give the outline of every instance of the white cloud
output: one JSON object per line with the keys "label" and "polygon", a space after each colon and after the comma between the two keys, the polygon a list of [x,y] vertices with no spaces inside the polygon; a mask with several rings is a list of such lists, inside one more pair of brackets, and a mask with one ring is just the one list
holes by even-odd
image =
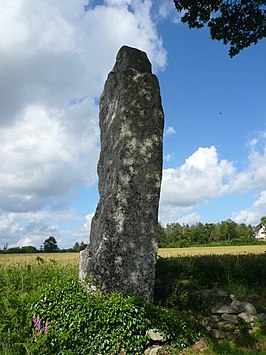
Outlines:
{"label": "white cloud", "polygon": [[248,164],[247,169],[239,173],[236,177],[231,187],[231,192],[245,192],[250,191],[256,189],[266,189],[266,141],[265,132],[259,134],[256,138],[254,138],[248,142],[248,146],[250,150],[248,157]]}
{"label": "white cloud", "polygon": [[[30,209],[43,207],[51,198],[65,194],[75,186],[93,184],[96,179],[96,163],[98,155],[98,126],[95,118],[97,112],[93,104],[88,100],[84,100],[79,106],[70,108],[67,113],[58,111],[46,111],[41,107],[29,107],[23,119],[16,121],[12,127],[8,127],[0,129],[0,138],[1,144],[0,159],[2,166],[2,170],[0,174],[0,193],[2,197],[0,204],[0,208],[4,209],[13,208],[6,205],[8,200],[18,209],[20,205],[23,210]],[[73,121],[74,117],[79,120],[77,128]]]}
{"label": "white cloud", "polygon": [[[159,21],[161,20],[165,20],[170,21],[174,23],[180,23],[181,19],[181,15],[177,12],[173,1],[164,1],[158,0],[160,1],[154,1],[156,9],[156,17]],[[183,10],[182,12],[182,16],[184,14]]]}
{"label": "white cloud", "polygon": [[265,190],[260,193],[260,194],[258,199],[254,202],[250,208],[243,209],[238,212],[234,213],[231,218],[233,220],[237,222],[237,223],[254,224],[254,225],[259,223],[261,218],[262,217],[266,215],[266,190]]}
{"label": "white cloud", "polygon": [[171,127],[166,127],[165,132],[165,136],[168,137],[173,135],[176,134],[176,131],[173,127],[169,126]]}
{"label": "white cloud", "polygon": [[[56,223],[38,221],[37,212],[55,204],[55,197],[59,206],[66,204],[71,191],[80,186],[93,184],[96,180],[96,165],[99,147],[98,108],[96,103],[102,90],[107,73],[112,69],[118,49],[125,44],[139,48],[147,52],[155,70],[162,68],[166,65],[166,53],[151,16],[152,2],[148,0],[141,1],[131,0],[112,1],[108,0],[95,7],[91,1],[84,12],[85,0],[71,0],[64,2],[49,0],[44,1],[26,0],[2,0],[0,5],[0,163],[2,167],[0,175],[0,203],[1,223],[6,224],[5,235],[2,228],[1,241],[8,237],[14,245],[17,241],[23,244],[32,240],[40,241],[45,233],[49,233],[50,228],[60,236],[60,230]],[[10,213],[15,213],[16,217],[14,223],[10,222]],[[35,212],[35,226],[28,215]],[[19,219],[26,219],[22,224]]]}
{"label": "white cloud", "polygon": [[182,216],[178,219],[179,224],[192,225],[200,222],[201,218],[199,214],[195,212],[193,212],[186,215]]}
{"label": "white cloud", "polygon": [[[266,146],[264,134],[259,134],[259,136],[251,140],[248,145],[250,150],[248,156],[248,164],[245,170],[238,172],[233,163],[226,160],[219,160],[217,149],[213,145],[209,148],[200,148],[189,157],[181,167],[164,169],[163,174],[160,205],[160,218],[164,221],[178,221],[185,213],[184,208],[190,210],[194,208],[198,202],[217,198],[220,196],[238,193],[245,193],[254,191],[266,190]],[[245,209],[234,213],[232,218],[239,222],[254,223],[258,223],[262,215],[265,215],[265,193],[262,191],[259,200],[255,202],[251,208]]]}
{"label": "white cloud", "polygon": [[[200,201],[212,199],[225,193],[229,188],[231,179],[233,179],[236,173],[232,163],[225,160],[219,161],[216,147],[212,146],[209,148],[203,148],[201,147],[188,158],[183,165],[175,169],[169,168],[163,170],[159,215],[161,220],[166,221],[177,221]],[[196,216],[192,214],[193,218]]]}
{"label": "white cloud", "polygon": [[[89,238],[90,224],[93,214],[89,214],[84,217],[79,215],[73,210],[63,210],[61,211],[43,211],[19,213],[10,212],[10,213],[0,215],[0,239],[1,241],[0,248],[8,243],[10,247],[15,246],[35,245],[38,249],[42,243],[52,234],[56,239],[60,248],[68,248],[69,246],[73,246],[76,241],[88,241]],[[83,223],[82,228],[75,230],[65,229],[59,226],[59,223],[67,223],[72,222],[76,224]]]}
{"label": "white cloud", "polygon": [[198,150],[190,156],[182,166],[175,169],[164,169],[162,182],[161,201],[161,206],[176,206],[187,207],[192,206],[200,200],[210,199],[222,194],[228,189],[230,180],[235,176],[235,169],[232,163],[225,160],[218,161],[218,155],[216,147],[212,146],[209,148],[198,148]]}
{"label": "white cloud", "polygon": [[168,162],[169,162],[173,160],[175,155],[173,154],[168,154],[164,156],[164,160]]}

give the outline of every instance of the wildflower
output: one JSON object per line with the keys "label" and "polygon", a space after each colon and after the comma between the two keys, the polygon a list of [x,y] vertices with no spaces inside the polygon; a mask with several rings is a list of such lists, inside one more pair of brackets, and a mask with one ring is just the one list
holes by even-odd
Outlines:
{"label": "wildflower", "polygon": [[46,335],[48,334],[49,326],[48,327],[48,322],[45,323],[45,327],[44,331]]}
{"label": "wildflower", "polygon": [[44,332],[47,336],[49,328],[47,320],[44,327],[44,331],[42,328],[41,324],[41,320],[39,316],[35,317],[37,316],[34,313],[32,320],[33,318],[33,335],[32,333],[33,339],[35,336],[37,332],[37,335],[42,335],[43,333]]}

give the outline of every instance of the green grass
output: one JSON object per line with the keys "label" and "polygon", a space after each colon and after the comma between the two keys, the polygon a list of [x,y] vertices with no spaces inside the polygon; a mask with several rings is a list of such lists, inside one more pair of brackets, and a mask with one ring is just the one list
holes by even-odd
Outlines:
{"label": "green grass", "polygon": [[53,261],[44,261],[41,257],[36,257],[33,263],[27,264],[18,264],[14,266],[0,266],[0,354],[21,354],[25,353],[25,341],[31,337],[32,329],[32,312],[31,307],[33,303],[37,301],[42,293],[49,284],[58,282],[60,280],[67,280],[73,278],[77,278],[78,267],[71,265],[62,265],[58,264]]}
{"label": "green grass", "polygon": [[[181,256],[173,258],[158,258],[156,271],[155,303],[166,308],[157,307],[147,304],[142,300],[119,295],[103,296],[99,295],[89,296],[77,283],[78,268],[76,255],[72,262],[67,262],[66,257],[62,258],[53,255],[35,256],[28,260],[4,263],[0,263],[0,354],[82,354],[82,347],[86,354],[94,354],[98,352],[102,354],[118,354],[122,347],[130,349],[127,354],[140,354],[146,341],[145,332],[146,327],[158,327],[168,334],[170,354],[181,354],[177,348],[188,347],[183,354],[198,354],[199,350],[189,346],[199,338],[200,330],[188,315],[204,311],[205,305],[198,297],[197,290],[206,288],[215,289],[224,289],[243,299],[248,295],[256,293],[262,296],[256,305],[260,312],[266,312],[266,254]],[[224,341],[219,343],[205,337],[206,354],[246,354],[259,355],[266,352],[266,336],[261,334],[239,338],[237,343]],[[33,329],[32,318],[34,313],[40,316],[43,330],[47,320],[50,328],[48,337],[36,335],[32,338]],[[94,344],[87,339],[98,339]],[[95,350],[89,350],[93,345]]]}
{"label": "green grass", "polygon": [[164,304],[171,295],[176,283],[182,280],[192,280],[196,281],[201,289],[207,288],[214,289],[225,288],[240,297],[252,293],[266,294],[266,253],[262,254],[232,255],[209,255],[187,256],[181,256],[173,258],[159,258],[157,262],[155,295],[157,303]]}

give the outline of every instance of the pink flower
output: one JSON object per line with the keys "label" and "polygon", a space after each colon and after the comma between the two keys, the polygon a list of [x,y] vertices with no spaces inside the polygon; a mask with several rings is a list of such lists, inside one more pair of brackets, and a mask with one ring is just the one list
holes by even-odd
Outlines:
{"label": "pink flower", "polygon": [[45,327],[44,331],[47,336],[49,328],[48,326],[48,322],[45,323]]}

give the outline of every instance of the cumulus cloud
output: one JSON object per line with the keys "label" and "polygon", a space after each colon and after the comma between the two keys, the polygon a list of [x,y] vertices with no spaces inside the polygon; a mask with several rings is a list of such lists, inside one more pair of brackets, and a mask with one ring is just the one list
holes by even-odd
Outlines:
{"label": "cumulus cloud", "polygon": [[[239,212],[235,212],[231,218],[239,222],[254,223],[258,223],[262,215],[265,215],[265,196],[264,191],[266,188],[266,149],[265,134],[261,133],[258,137],[254,138],[248,143],[249,151],[247,159],[248,163],[246,169],[242,171],[238,171],[234,163],[226,160],[219,160],[219,156],[216,147],[212,146],[208,148],[201,147],[188,158],[183,165],[174,169],[172,168],[164,169],[163,174],[160,205],[160,220],[166,220],[177,221],[181,220],[187,211],[191,211],[200,201],[206,201],[217,198],[220,196],[238,193],[244,193],[263,190],[259,199],[255,202],[253,206]],[[192,217],[194,212],[190,212]]]}
{"label": "cumulus cloud", "polygon": [[[125,44],[139,48],[147,52],[155,70],[162,68],[166,65],[166,53],[151,16],[152,2],[148,0],[141,1],[131,0],[118,1],[106,0],[100,4],[92,1],[88,3],[84,0],[70,0],[66,2],[23,0],[3,0],[0,4],[0,115],[0,163],[2,167],[0,175],[0,185],[1,241],[5,235],[12,239],[15,234],[16,240],[23,244],[34,239],[43,238],[43,234],[55,232],[60,235],[59,228],[56,223],[42,222],[20,222],[19,218],[26,219],[25,213],[34,212],[36,217],[38,211],[53,206],[56,199],[62,201],[57,205],[64,204],[72,190],[80,186],[90,186],[96,182],[96,166],[99,150],[98,110],[97,103],[107,74],[113,66],[118,49]],[[10,216],[13,212],[16,216],[15,221],[11,223]],[[22,239],[26,232],[28,238],[34,235],[33,239]]]}
{"label": "cumulus cloud", "polygon": [[265,190],[260,193],[260,194],[258,198],[252,205],[250,208],[243,209],[236,213],[232,214],[231,219],[239,223],[252,224],[256,224],[260,222],[261,217],[265,216],[266,214],[266,190]]}
{"label": "cumulus cloud", "polygon": [[[35,211],[19,213],[13,212],[3,214],[0,214],[0,240],[1,242],[0,247],[4,247],[6,243],[11,247],[16,246],[23,246],[32,245],[38,248],[42,245],[44,241],[48,236],[53,235],[58,242],[60,248],[66,248],[73,245],[75,241],[82,241],[79,239],[74,240],[73,238],[78,237],[77,233],[75,231],[64,229],[59,225],[62,223],[83,223],[83,225],[88,225],[87,230],[89,230],[89,221],[82,216],[78,215],[74,210],[67,210],[48,212],[50,211]],[[82,240],[88,240],[88,236]]]}
{"label": "cumulus cloud", "polygon": [[221,194],[228,189],[230,180],[235,174],[235,169],[232,163],[225,160],[219,161],[216,147],[212,146],[209,148],[203,148],[201,147],[188,158],[183,165],[175,169],[170,168],[163,171],[161,205],[177,205],[185,207],[193,205],[198,201],[202,199],[209,199]]}
{"label": "cumulus cloud", "polygon": [[248,164],[247,169],[239,173],[236,177],[231,187],[231,192],[246,192],[251,190],[260,189],[266,189],[266,141],[265,132],[261,132],[257,137],[252,139],[248,142],[249,152],[247,160]]}

